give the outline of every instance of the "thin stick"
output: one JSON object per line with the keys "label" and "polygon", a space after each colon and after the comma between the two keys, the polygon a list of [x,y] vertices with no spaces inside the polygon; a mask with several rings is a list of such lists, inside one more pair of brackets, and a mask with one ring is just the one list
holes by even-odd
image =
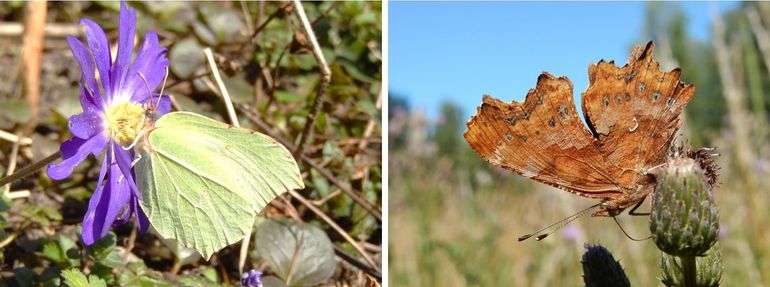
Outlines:
{"label": "thin stick", "polygon": [[14,199],[26,198],[30,196],[31,194],[30,190],[25,190],[18,190],[10,192],[7,195],[8,198],[13,200]]}
{"label": "thin stick", "polygon": [[213,58],[213,55],[210,48],[205,48],[204,51],[214,78],[218,86],[225,103],[228,113],[231,122],[233,126],[240,127],[228,92],[223,82],[220,74]]}
{"label": "thin stick", "polygon": [[35,172],[41,168],[52,162],[60,157],[60,151],[58,151],[37,162],[30,165],[26,166],[15,173],[2,178],[0,178],[0,186],[2,186],[29,175]]}
{"label": "thin stick", "polygon": [[[9,176],[15,171],[17,163],[17,162],[20,143],[18,141],[13,144],[10,156],[10,159],[8,168],[5,175]],[[4,188],[4,196],[8,196],[10,189],[11,185],[10,184],[6,184]],[[21,137],[21,132],[19,132],[17,137]]]}
{"label": "thin stick", "polygon": [[297,16],[302,23],[305,35],[309,40],[312,46],[313,53],[319,65],[319,70],[322,76],[320,85],[319,85],[316,97],[307,117],[305,124],[295,151],[295,158],[298,155],[303,153],[304,144],[311,135],[313,126],[316,118],[319,107],[324,100],[324,93],[330,82],[331,78],[331,71],[323,55],[319,44],[308,20],[301,2],[298,0],[293,0]]}
{"label": "thin stick", "polygon": [[[373,132],[376,125],[376,121],[379,120],[372,117],[367,124],[363,135],[363,139],[359,142],[358,148],[362,150],[366,147],[369,142],[369,138]],[[380,89],[375,105],[376,108],[380,109],[381,107],[381,101],[382,89]]]}
{"label": "thin stick", "polygon": [[238,1],[240,2],[240,6],[244,17],[249,34],[252,34],[254,30],[254,26],[252,18],[247,6],[246,1]]}
{"label": "thin stick", "polygon": [[325,222],[328,224],[349,243],[353,246],[372,267],[376,268],[377,265],[374,262],[360,245],[346,232],[322,211],[294,190],[289,190],[289,193],[295,198],[312,211]]}
{"label": "thin stick", "polygon": [[37,124],[39,115],[40,76],[41,64],[41,56],[43,47],[44,29],[46,23],[47,5],[46,1],[35,1],[26,3],[24,29],[23,43],[21,61],[23,74],[22,89],[24,99],[31,109],[31,116],[29,120],[25,125],[24,130],[30,133]]}
{"label": "thin stick", "polygon": [[137,235],[137,232],[138,228],[132,228],[132,230],[130,236],[129,236],[127,244],[124,250],[124,253],[122,258],[122,262],[120,266],[113,270],[113,274],[121,274],[122,272],[125,268],[132,250],[134,247]]}
{"label": "thin stick", "polygon": [[[72,24],[67,24],[47,23],[43,29],[45,36],[58,37],[65,37],[70,35],[74,36],[78,36],[82,34],[80,26]],[[24,28],[22,24],[18,23],[4,22],[0,22],[0,36],[5,37],[9,37],[22,35],[24,32]]]}
{"label": "thin stick", "polygon": [[334,250],[336,255],[352,265],[358,268],[364,272],[374,277],[379,281],[381,280],[381,275],[380,271],[367,265],[345,251],[341,248],[335,245]]}
{"label": "thin stick", "polygon": [[11,142],[18,142],[20,141],[22,145],[29,145],[32,143],[32,139],[27,137],[18,137],[17,135],[1,130],[0,131],[0,139],[2,139]]}
{"label": "thin stick", "polygon": [[250,244],[252,234],[254,225],[254,223],[252,223],[251,228],[250,226],[249,231],[242,241],[239,252],[239,258],[238,263],[239,273],[243,274],[243,270],[248,253],[248,248]]}
{"label": "thin stick", "polygon": [[277,10],[270,15],[268,17],[260,26],[255,29],[251,36],[252,39],[256,38],[259,33],[263,30],[270,21],[279,16],[280,16],[289,11],[288,9],[290,5],[288,3],[283,5]]}
{"label": "thin stick", "polygon": [[[240,127],[231,99],[223,82],[220,74],[213,58],[213,55],[210,48],[205,48],[204,50],[210,67],[219,88],[220,93],[225,102],[225,105],[232,125],[236,127]],[[248,249],[253,229],[253,223],[249,228],[247,235],[243,240],[239,252],[239,272],[243,273],[243,269],[248,253]]]}

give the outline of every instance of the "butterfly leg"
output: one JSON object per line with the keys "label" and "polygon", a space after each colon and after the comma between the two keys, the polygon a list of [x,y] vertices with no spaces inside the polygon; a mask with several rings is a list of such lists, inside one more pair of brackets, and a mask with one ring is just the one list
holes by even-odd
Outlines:
{"label": "butterfly leg", "polygon": [[142,157],[142,155],[138,153],[136,156],[136,158],[132,161],[131,165],[132,169],[138,162]]}
{"label": "butterfly leg", "polygon": [[650,212],[638,213],[636,211],[644,202],[646,198],[646,196],[645,196],[629,211],[629,215],[636,216],[645,216],[650,215]]}

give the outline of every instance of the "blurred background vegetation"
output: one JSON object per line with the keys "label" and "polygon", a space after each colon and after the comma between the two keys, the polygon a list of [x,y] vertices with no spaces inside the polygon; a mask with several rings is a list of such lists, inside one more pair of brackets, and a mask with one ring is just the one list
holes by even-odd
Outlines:
{"label": "blurred background vegetation", "polygon": [[[378,282],[381,254],[381,150],[382,8],[380,2],[314,2],[303,4],[333,75],[309,137],[298,160],[307,188],[298,192],[325,216],[326,220],[293,197],[285,195],[274,201],[263,213],[269,217],[285,217],[306,222],[322,230],[334,245],[333,275],[312,284],[360,285]],[[225,109],[204,57],[203,48],[211,47],[227,88],[235,104],[241,125],[268,134],[289,145],[297,145],[321,81],[321,74],[291,2],[224,1],[220,2],[162,2],[129,2],[137,11],[137,43],[150,28],[158,33],[162,46],[169,48],[170,74],[164,91],[171,95],[175,109],[196,112],[226,122]],[[79,229],[98,175],[98,160],[90,158],[78,167],[68,180],[53,183],[42,171],[5,187],[0,207],[0,286],[59,286],[61,270],[75,269],[98,276],[110,285],[179,286],[239,285],[241,275],[238,269],[239,243],[224,249],[207,262],[166,246],[153,234],[135,234],[133,223],[117,227],[107,238],[86,249],[80,240]],[[57,151],[60,143],[71,137],[67,128],[67,117],[81,111],[77,90],[81,74],[64,37],[70,35],[83,38],[77,22],[88,17],[103,26],[111,43],[116,43],[119,2],[70,2],[48,3],[42,10],[45,24],[40,60],[39,93],[32,95],[21,83],[26,81],[22,39],[41,25],[25,27],[25,20],[30,18],[29,2],[7,2],[0,5],[0,172],[4,176],[15,165],[17,170]],[[245,268],[263,270],[268,275],[276,275],[252,241]],[[332,228],[332,223],[353,240],[348,241]],[[350,242],[358,246],[375,265],[370,264]],[[365,208],[353,198],[369,204]]]}
{"label": "blurred background vegetation", "polygon": [[[476,107],[460,107],[451,102],[443,103],[439,119],[427,119],[419,109],[411,106],[407,99],[418,95],[400,95],[390,93],[389,98],[389,244],[389,282],[397,286],[582,286],[580,258],[586,243],[601,244],[608,248],[623,265],[634,287],[660,285],[660,252],[651,240],[636,242],[626,238],[610,218],[582,218],[565,227],[544,241],[517,242],[517,238],[561,219],[595,202],[537,183],[487,164],[470,149],[462,137],[466,119],[463,115]],[[770,3],[743,3],[736,8],[714,16],[710,38],[704,41],[694,39],[686,33],[687,17],[677,6],[665,3],[649,3],[646,7],[646,23],[637,43],[628,43],[629,47],[652,40],[656,45],[655,57],[666,70],[681,66],[683,81],[696,84],[696,94],[683,115],[684,123],[681,133],[693,148],[717,146],[721,184],[714,191],[721,214],[720,241],[725,269],[723,286],[770,286],[770,232],[766,225],[770,220],[770,210],[766,206],[770,192],[770,143],[767,124],[770,103]],[[649,236],[648,218],[623,215],[618,218],[626,230],[635,237]]]}

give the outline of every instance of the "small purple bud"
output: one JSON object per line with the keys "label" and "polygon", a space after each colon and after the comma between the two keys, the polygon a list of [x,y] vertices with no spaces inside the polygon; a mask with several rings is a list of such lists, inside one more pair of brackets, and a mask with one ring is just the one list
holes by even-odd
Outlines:
{"label": "small purple bud", "polygon": [[262,272],[253,269],[244,273],[243,274],[241,278],[241,282],[243,287],[262,287],[261,276],[262,276]]}

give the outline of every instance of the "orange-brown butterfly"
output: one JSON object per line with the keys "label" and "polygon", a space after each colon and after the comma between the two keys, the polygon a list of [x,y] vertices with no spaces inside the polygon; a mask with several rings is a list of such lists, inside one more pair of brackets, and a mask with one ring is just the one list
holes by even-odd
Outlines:
{"label": "orange-brown butterfly", "polygon": [[[625,66],[618,67],[612,62],[601,61],[589,66],[589,87],[582,95],[581,102],[587,128],[578,116],[572,95],[573,85],[565,76],[557,78],[545,72],[540,75],[535,88],[529,90],[524,102],[506,103],[486,95],[476,114],[467,123],[468,131],[463,135],[470,145],[482,158],[496,166],[511,170],[520,175],[589,198],[602,199],[599,203],[572,218],[593,211],[593,216],[615,216],[632,206],[640,204],[655,188],[655,179],[647,172],[664,163],[673,138],[680,125],[679,116],[694,94],[694,86],[680,81],[680,69],[664,72],[660,71],[658,62],[652,59],[654,45],[650,41],[644,48],[636,46]],[[519,238],[524,240],[535,234]],[[537,238],[542,240],[547,234]]]}

